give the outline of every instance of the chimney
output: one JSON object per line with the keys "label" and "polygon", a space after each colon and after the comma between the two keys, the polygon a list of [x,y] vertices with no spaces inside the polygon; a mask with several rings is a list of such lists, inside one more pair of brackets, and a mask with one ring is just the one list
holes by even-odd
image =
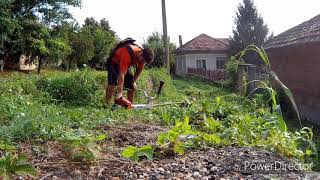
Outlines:
{"label": "chimney", "polygon": [[183,36],[179,35],[179,42],[180,48],[182,45],[182,37]]}

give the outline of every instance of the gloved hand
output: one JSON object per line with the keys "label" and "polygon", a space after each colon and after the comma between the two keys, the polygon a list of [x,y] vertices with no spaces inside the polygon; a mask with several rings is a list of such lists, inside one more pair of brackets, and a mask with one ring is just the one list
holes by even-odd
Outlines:
{"label": "gloved hand", "polygon": [[131,102],[125,98],[124,97],[120,97],[120,98],[115,99],[115,104],[119,105],[126,108],[127,109],[132,109],[133,107]]}

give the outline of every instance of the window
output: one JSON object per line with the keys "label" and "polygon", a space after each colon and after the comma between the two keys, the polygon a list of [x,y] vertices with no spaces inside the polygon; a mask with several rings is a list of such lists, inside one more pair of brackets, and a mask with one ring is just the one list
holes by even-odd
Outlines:
{"label": "window", "polygon": [[206,69],[206,60],[202,60],[204,59],[200,60],[196,60],[196,67],[199,69]]}
{"label": "window", "polygon": [[217,57],[216,60],[216,65],[217,69],[225,69],[225,62],[226,64],[227,57]]}

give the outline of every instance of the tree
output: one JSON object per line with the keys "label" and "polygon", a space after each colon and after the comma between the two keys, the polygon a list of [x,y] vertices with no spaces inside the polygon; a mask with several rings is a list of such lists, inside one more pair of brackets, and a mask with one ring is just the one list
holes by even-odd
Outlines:
{"label": "tree", "polygon": [[80,67],[84,64],[87,64],[94,56],[95,50],[94,41],[88,28],[84,28],[78,33],[72,34],[71,41],[73,52],[70,56],[69,59],[69,69],[71,68],[72,62],[75,62],[76,63],[78,67]]}
{"label": "tree", "polygon": [[94,34],[94,33],[99,26],[99,23],[92,17],[88,18],[90,17],[87,17],[84,22],[83,28],[88,28],[90,31],[90,33]]}
{"label": "tree", "polygon": [[11,42],[10,41],[10,37],[13,33],[15,28],[16,25],[17,27],[16,21],[10,16],[11,12],[10,8],[11,1],[0,1],[0,15],[1,13],[0,20],[0,54],[4,54],[6,52],[5,43]]}
{"label": "tree", "polygon": [[116,38],[116,33],[112,30],[111,29],[111,28],[108,21],[104,18],[100,20],[100,26],[103,30],[108,32],[112,34],[112,36],[115,36]]}
{"label": "tree", "polygon": [[48,43],[49,51],[50,52],[49,59],[50,60],[54,62],[58,62],[67,58],[72,52],[72,48],[68,39],[65,39],[61,37],[53,37],[55,38],[51,38]]}
{"label": "tree", "polygon": [[86,18],[85,21],[83,28],[86,28],[90,33],[91,37],[92,37],[95,49],[95,54],[94,56],[89,62],[92,67],[99,63],[101,64],[106,58],[113,47],[116,41],[115,32],[111,30],[111,26],[110,28],[108,21],[104,19],[100,20],[100,23],[93,18],[92,17],[90,18]]}
{"label": "tree", "polygon": [[33,62],[34,60],[38,58],[39,62],[38,71],[39,74],[40,72],[41,66],[44,58],[48,56],[49,52],[49,50],[47,46],[47,43],[50,37],[49,28],[45,26],[41,23],[33,20],[34,19],[25,19],[21,24],[23,28],[22,34],[24,45],[23,43],[24,50],[23,48],[22,53],[26,55],[29,59],[27,63]]}
{"label": "tree", "polygon": [[[236,27],[233,30],[233,35],[230,39],[230,47],[231,45],[230,55],[235,55],[249,45],[254,44],[260,48],[267,39],[268,31],[268,27],[264,23],[262,16],[258,14],[257,10],[254,4],[253,0],[243,0],[243,4],[239,4],[238,9],[234,22]],[[249,63],[257,63],[255,60],[255,53],[248,53],[244,58],[245,61]]]}
{"label": "tree", "polygon": [[95,54],[91,61],[91,65],[94,67],[96,63],[103,63],[104,59],[108,56],[114,45],[116,40],[115,39],[114,35],[107,31],[99,27],[95,32],[93,39],[94,39],[95,53]]}
{"label": "tree", "polygon": [[79,7],[81,6],[82,1],[80,0],[16,0],[12,2],[12,12],[15,17],[20,18],[24,18],[24,17],[29,15],[30,14],[36,15],[37,19],[43,22],[47,24],[45,25],[58,24],[64,20],[72,18],[72,16],[68,11],[68,6]]}
{"label": "tree", "polygon": [[[157,32],[153,32],[152,35],[148,36],[147,40],[143,45],[143,47],[148,47],[154,50],[155,58],[154,56],[154,61],[151,65],[151,67],[162,67],[166,66],[165,58],[164,45],[163,37],[161,33]],[[176,47],[174,43],[170,43],[170,40],[169,43],[169,54],[170,66],[171,72],[173,72],[175,63],[174,62],[175,57],[174,54]]]}
{"label": "tree", "polygon": [[[41,26],[48,28],[58,24],[72,17],[68,12],[68,6],[72,6],[77,7],[81,5],[81,0],[10,0],[0,1],[0,33],[1,37],[0,44],[0,56],[4,57],[5,61],[9,61],[14,63],[18,62],[19,57],[24,53],[33,55],[38,54],[47,54],[48,51],[43,47],[47,47],[48,38],[44,39],[41,39],[43,34],[37,36],[30,31],[41,31],[36,29]],[[50,32],[50,29],[46,30]]]}

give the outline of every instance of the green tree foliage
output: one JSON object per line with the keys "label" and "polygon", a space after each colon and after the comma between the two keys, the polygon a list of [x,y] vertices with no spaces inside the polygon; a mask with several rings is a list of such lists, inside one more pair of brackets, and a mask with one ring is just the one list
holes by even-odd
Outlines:
{"label": "green tree foliage", "polygon": [[29,64],[36,59],[39,59],[39,71],[43,60],[50,62],[58,62],[62,61],[64,65],[67,60],[70,68],[72,63],[81,66],[88,63],[93,66],[97,64],[102,64],[104,59],[106,59],[116,40],[116,33],[112,31],[108,21],[104,18],[98,22],[93,18],[87,18],[82,28],[76,23],[69,20],[73,18],[68,11],[68,6],[80,7],[82,0],[19,0],[17,1],[11,0],[4,2],[0,1],[0,59],[5,59],[6,62],[18,63],[20,55],[27,55]]}
{"label": "green tree foliage", "polygon": [[32,56],[31,60],[33,60],[35,56],[44,56],[48,55],[49,51],[47,47],[50,33],[50,27],[57,25],[68,19],[72,18],[68,11],[68,6],[80,7],[81,3],[81,0],[16,0],[0,1],[0,12],[1,16],[0,21],[1,29],[0,33],[1,37],[0,44],[0,58],[4,58],[6,61],[17,62],[21,54],[26,54]]}
{"label": "green tree foliage", "polygon": [[81,0],[17,0],[12,2],[12,11],[15,17],[20,18],[24,18],[29,15],[32,14],[37,16],[37,19],[47,24],[53,24],[62,22],[64,20],[72,18],[71,14],[68,11],[68,6],[79,7],[81,6]]}
{"label": "green tree foliage", "polygon": [[[63,44],[59,43],[55,45],[61,45],[59,50],[66,50],[64,51],[59,51],[60,55],[54,54],[55,61],[59,59],[61,60],[68,59],[69,63],[68,64],[69,68],[74,64],[81,67],[84,64],[89,64],[93,67],[97,64],[102,64],[104,60],[108,55],[110,51],[114,45],[116,40],[114,33],[111,29],[106,20],[102,19],[100,23],[93,18],[86,18],[83,27],[80,28],[78,24],[74,22],[64,22],[60,25],[54,27],[52,31],[52,37],[58,38],[60,42],[63,42]],[[71,51],[69,51],[68,45],[72,46],[71,47]],[[65,61],[63,64],[66,66]]]}
{"label": "green tree foliage", "polygon": [[[153,67],[161,67],[165,65],[164,59],[165,57],[164,46],[164,42],[162,36],[162,34],[158,32],[153,32],[152,35],[148,36],[147,40],[143,45],[143,47],[148,47],[153,49],[155,54],[154,61],[151,65]],[[174,51],[176,48],[175,44],[169,41],[169,51],[170,65],[170,69],[173,70],[174,70],[175,60]]]}
{"label": "green tree foliage", "polygon": [[71,38],[72,47],[74,51],[73,52],[71,55],[70,61],[69,64],[69,69],[70,67],[72,62],[76,63],[78,67],[79,66],[83,66],[81,65],[86,64],[94,57],[95,48],[94,45],[94,41],[91,35],[90,31],[91,30],[87,28],[83,28],[79,33],[73,34],[73,36]]}
{"label": "green tree foliage", "polygon": [[88,62],[92,65],[90,66],[94,66],[97,64],[102,64],[104,60],[112,49],[116,41],[115,32],[111,30],[111,26],[110,28],[108,21],[104,19],[100,20],[100,23],[93,18],[92,17],[90,18],[86,18],[85,21],[83,28],[84,28],[88,29],[92,37],[95,49],[95,52],[94,57]]}
{"label": "green tree foliage", "polygon": [[55,37],[51,39],[50,39],[48,43],[50,54],[49,59],[53,61],[54,62],[59,62],[59,60],[64,60],[62,59],[68,58],[66,57],[72,53],[72,48],[68,39],[66,39],[59,37]]}
{"label": "green tree foliage", "polygon": [[94,57],[92,59],[91,64],[93,65],[97,63],[103,63],[104,60],[109,53],[112,49],[115,43],[115,37],[110,32],[106,31],[100,27],[96,30],[96,31],[93,38],[94,39],[95,53]]}
{"label": "green tree foliage", "polygon": [[111,28],[108,21],[104,18],[100,20],[100,27],[104,30],[110,33],[114,36],[116,36],[116,33],[112,30],[111,29]]}
{"label": "green tree foliage", "polygon": [[10,6],[11,2],[10,0],[8,1],[0,1],[0,41],[0,54],[4,54],[5,50],[6,52],[5,43],[11,42],[10,41],[10,37],[14,31],[16,25],[17,25],[15,20],[10,17],[10,12],[11,14]]}
{"label": "green tree foliage", "polygon": [[41,23],[40,23],[36,21],[27,19],[28,20],[24,20],[21,24],[23,28],[23,29],[22,33],[24,42],[23,47],[24,45],[24,51],[22,52],[31,57],[30,61],[31,60],[35,59],[36,56],[40,57],[47,56],[49,52],[48,48],[47,47],[47,41],[50,35],[49,30],[48,28]]}
{"label": "green tree foliage", "polygon": [[[243,0],[243,3],[238,5],[238,11],[236,12],[236,16],[234,21],[235,25],[233,32],[233,36],[230,37],[230,44],[231,48],[230,55],[235,55],[249,45],[254,44],[260,48],[267,39],[268,29],[267,25],[265,24],[261,15],[259,15],[255,6],[253,0]],[[246,62],[251,63],[256,63],[256,57],[255,53],[250,53],[243,57]]]}
{"label": "green tree foliage", "polygon": [[[76,54],[73,42],[76,42],[77,37],[77,33],[79,33],[80,29],[78,23],[72,21],[70,22],[64,22],[61,24],[57,26],[55,26],[51,32],[51,36],[52,38],[49,43],[50,52],[54,54],[50,54],[49,59],[50,62],[59,62],[61,59],[63,69],[67,69],[67,61],[69,61],[69,66],[70,68],[70,63],[72,63],[72,59],[74,59],[74,54]],[[59,49],[58,53],[54,50]]]}

